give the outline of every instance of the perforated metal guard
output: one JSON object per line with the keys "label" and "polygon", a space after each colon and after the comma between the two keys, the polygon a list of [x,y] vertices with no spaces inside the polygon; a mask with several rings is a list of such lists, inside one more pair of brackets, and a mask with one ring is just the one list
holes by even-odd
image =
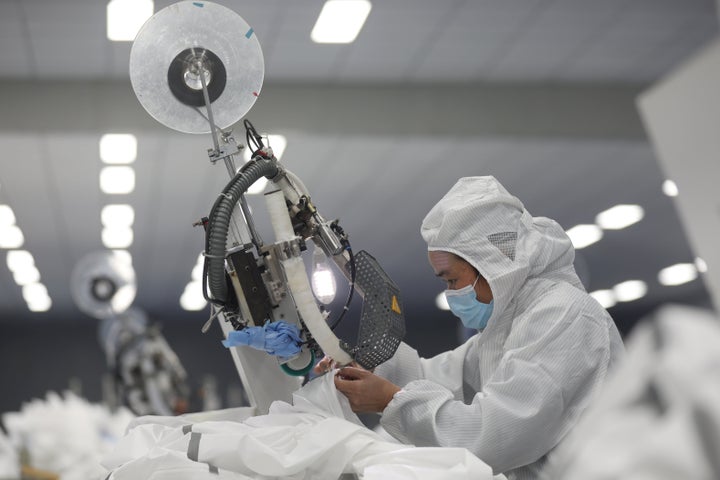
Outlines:
{"label": "perforated metal guard", "polygon": [[[365,251],[361,251],[354,255],[356,272],[355,282],[363,297],[363,304],[357,342],[351,353],[355,361],[365,368],[370,369],[384,362],[393,356],[405,334],[404,311],[397,286],[386,274],[375,259]],[[351,267],[349,262],[344,266],[350,272]]]}

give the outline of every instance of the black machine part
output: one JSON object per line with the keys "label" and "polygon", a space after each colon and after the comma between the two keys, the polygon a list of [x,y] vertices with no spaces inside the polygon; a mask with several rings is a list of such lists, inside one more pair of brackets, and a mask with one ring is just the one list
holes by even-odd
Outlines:
{"label": "black machine part", "polygon": [[[390,359],[395,353],[405,333],[405,326],[403,308],[398,287],[383,270],[375,258],[363,250],[354,255],[356,281],[357,287],[363,297],[363,304],[356,346],[350,352],[356,362],[366,369],[371,369]],[[349,272],[352,267],[348,261],[344,268]]]}

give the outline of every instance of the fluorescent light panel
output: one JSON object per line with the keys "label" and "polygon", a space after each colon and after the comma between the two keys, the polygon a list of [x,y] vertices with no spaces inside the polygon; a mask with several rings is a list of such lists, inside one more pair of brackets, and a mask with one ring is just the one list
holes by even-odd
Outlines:
{"label": "fluorescent light panel", "polygon": [[16,218],[13,211],[11,207],[7,205],[0,205],[0,228],[2,227],[14,225],[16,222]]}
{"label": "fluorescent light panel", "polygon": [[101,160],[107,164],[129,164],[135,162],[137,155],[137,140],[135,136],[131,134],[106,134],[101,137],[99,144],[99,152]]}
{"label": "fluorescent light panel", "polygon": [[647,287],[646,283],[640,280],[630,280],[617,284],[612,288],[615,298],[618,302],[629,302],[643,297],[647,291]]}
{"label": "fluorescent light panel", "polygon": [[613,207],[600,213],[596,216],[596,221],[597,225],[606,230],[617,230],[625,228],[640,221],[644,216],[644,209],[638,205],[621,204]]}
{"label": "fluorescent light panel", "polygon": [[135,187],[135,172],[131,167],[125,166],[109,166],[103,168],[100,173],[100,187],[103,192],[107,194],[127,194],[132,192]]}
{"label": "fluorescent light panel", "polygon": [[658,280],[660,284],[667,286],[675,286],[690,282],[696,279],[698,275],[698,270],[694,263],[679,263],[665,268],[660,271],[658,275]]}
{"label": "fluorescent light panel", "polygon": [[449,311],[450,309],[447,299],[444,293],[445,292],[441,292],[436,298],[435,302],[437,307],[441,310]]}
{"label": "fluorescent light panel", "polygon": [[311,39],[317,43],[339,43],[341,44],[350,43],[354,41],[362,28],[371,10],[371,3],[367,0],[327,0],[323,7],[314,27],[311,33]]}
{"label": "fluorescent light panel", "polygon": [[12,250],[7,252],[6,262],[9,270],[13,272],[21,270],[30,267],[34,267],[35,263],[34,259],[32,255],[29,251],[25,250]]}
{"label": "fluorescent light panel", "polygon": [[152,0],[111,0],[108,4],[106,9],[107,19],[107,39],[114,41],[133,41],[144,23],[153,15],[154,5]]}
{"label": "fluorescent light panel", "polygon": [[615,295],[613,291],[608,289],[599,290],[589,293],[603,308],[610,308],[616,304]]}
{"label": "fluorescent light panel", "polygon": [[669,180],[665,180],[662,186],[662,190],[665,195],[672,197],[674,197],[678,195],[678,190],[677,186],[674,181],[667,179]]}
{"label": "fluorescent light panel", "polygon": [[134,237],[133,230],[128,227],[111,228],[105,227],[102,231],[102,241],[106,248],[111,249],[124,249],[129,247],[132,245]]}
{"label": "fluorescent light panel", "polygon": [[101,212],[101,221],[104,227],[113,228],[126,228],[132,226],[134,219],[134,210],[132,206],[125,204],[112,204],[104,206]]}
{"label": "fluorescent light panel", "polygon": [[603,234],[602,230],[598,226],[590,224],[583,224],[570,228],[566,233],[570,238],[576,250],[577,249],[582,249],[598,241],[602,238]]}
{"label": "fluorescent light panel", "polygon": [[204,298],[202,292],[202,282],[194,281],[188,283],[180,299],[180,304],[182,308],[188,311],[198,311],[204,309],[207,303]]}
{"label": "fluorescent light panel", "polygon": [[24,236],[21,230],[18,226],[14,225],[10,225],[8,226],[0,227],[0,248],[13,249],[22,247],[24,243]]}

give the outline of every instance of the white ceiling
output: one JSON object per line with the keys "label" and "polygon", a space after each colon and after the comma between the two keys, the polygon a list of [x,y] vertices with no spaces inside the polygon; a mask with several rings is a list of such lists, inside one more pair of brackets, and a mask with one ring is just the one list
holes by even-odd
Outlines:
{"label": "white ceiling", "polygon": [[[699,280],[680,287],[661,287],[654,278],[660,268],[693,259],[671,200],[661,194],[662,175],[635,116],[631,96],[669,71],[717,34],[717,18],[712,0],[481,0],[475,1],[377,0],[358,41],[350,45],[316,45],[308,36],[323,2],[319,0],[221,1],[239,14],[256,30],[266,60],[266,85],[264,98],[249,115],[261,130],[275,132],[281,126],[289,140],[284,163],[304,180],[325,217],[339,217],[355,247],[373,253],[402,289],[409,312],[433,311],[434,297],[442,288],[428,268],[419,228],[423,216],[459,176],[493,174],[535,214],[554,217],[566,228],[593,221],[595,214],[617,203],[640,203],[646,210],[645,220],[628,230],[608,233],[601,242],[579,252],[578,267],[593,291],[634,277],[650,282],[649,296],[635,304],[647,309],[664,301],[705,301],[705,290]],[[94,0],[7,0],[0,2],[0,111],[0,202],[11,205],[54,303],[50,313],[30,314],[8,269],[0,268],[0,315],[4,320],[37,321],[80,316],[70,299],[68,281],[73,266],[85,253],[100,249],[100,210],[104,204],[127,201],[135,207],[135,241],[131,248],[140,288],[136,304],[160,319],[182,317],[204,322],[204,313],[186,314],[177,303],[203,243],[203,234],[190,224],[206,213],[228,177],[223,166],[209,166],[205,152],[212,144],[209,137],[178,134],[158,125],[129,97],[101,98],[96,87],[108,85],[111,92],[130,88],[127,70],[130,44],[108,42],[105,37],[105,3]],[[99,162],[97,143],[102,130],[121,128],[139,136],[136,192],[123,197],[102,195],[98,187]],[[458,118],[446,104],[433,108],[432,95],[442,98],[457,87],[455,100],[467,93],[482,93],[487,111],[457,104]],[[334,101],[293,99],[293,95],[328,86],[347,89],[349,109]],[[426,88],[416,116],[406,103],[392,104],[390,92]],[[619,90],[626,95],[622,109],[600,95]],[[86,101],[67,101],[64,91],[89,94]],[[565,103],[546,100],[549,84]],[[381,106],[364,101],[375,91],[383,100]],[[630,304],[610,310],[617,315],[633,311]],[[273,92],[278,92],[270,115],[261,103],[273,103]],[[515,92],[532,91],[529,103]],[[172,2],[156,2],[156,11]]]}

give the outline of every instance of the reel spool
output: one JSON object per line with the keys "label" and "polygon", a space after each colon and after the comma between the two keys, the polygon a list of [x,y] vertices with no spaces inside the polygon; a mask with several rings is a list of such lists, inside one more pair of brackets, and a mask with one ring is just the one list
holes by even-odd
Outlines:
{"label": "reel spool", "polygon": [[124,258],[112,251],[101,251],[85,255],[75,266],[71,275],[71,293],[76,306],[84,313],[96,319],[113,319],[127,310],[133,302],[137,291],[135,273],[131,264]]}
{"label": "reel spool", "polygon": [[[264,61],[260,45],[252,28],[236,12],[215,3],[186,1],[171,5],[157,12],[143,25],[132,45],[129,68],[131,83],[138,100],[150,115],[165,126],[181,132],[198,134],[211,132],[210,119],[219,130],[233,125],[249,111],[259,96],[264,77]],[[209,119],[203,90],[203,79],[206,86],[213,114]]]}

